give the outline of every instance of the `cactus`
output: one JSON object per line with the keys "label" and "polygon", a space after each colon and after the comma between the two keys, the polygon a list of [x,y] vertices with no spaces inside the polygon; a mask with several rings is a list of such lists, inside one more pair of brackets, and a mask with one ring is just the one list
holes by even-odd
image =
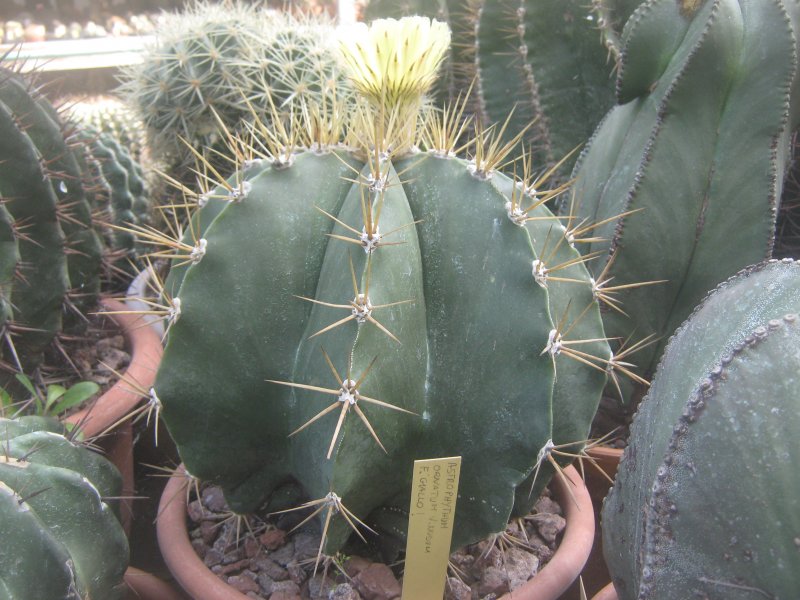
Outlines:
{"label": "cactus", "polygon": [[[0,320],[4,371],[30,371],[40,365],[44,351],[60,333],[80,334],[86,327],[85,314],[96,307],[104,267],[108,257],[95,216],[97,205],[97,173],[91,174],[92,163],[84,145],[76,141],[72,124],[64,123],[52,105],[20,75],[6,70],[0,72],[0,187],[2,206],[0,217]],[[146,190],[140,184],[139,206],[146,205]],[[135,172],[135,166],[128,161],[127,168]]]}
{"label": "cactus", "polygon": [[442,24],[419,18],[361,25],[342,33],[343,55],[361,99],[348,105],[352,121],[341,135],[311,122],[307,132],[285,139],[309,138],[310,149],[284,149],[198,197],[202,206],[187,228],[166,287],[172,294],[167,345],[154,388],[167,425],[191,474],[221,484],[232,509],[243,513],[259,508],[275,489],[292,478],[301,484],[325,525],[323,550],[335,553],[359,518],[387,533],[387,519],[407,510],[413,459],[463,455],[454,547],[504,529],[510,516],[528,511],[568,446],[578,453],[594,416],[611,358],[583,260],[567,241],[565,229],[543,204],[559,190],[547,191],[544,179],[534,181],[529,161],[520,182],[496,171],[509,152],[485,133],[475,141],[476,153],[470,162],[453,154],[460,134],[456,111],[428,112],[423,125],[417,125],[420,106],[448,40]]}
{"label": "cactus", "polygon": [[[166,15],[157,33],[157,45],[146,54],[142,63],[131,67],[123,77],[124,82],[120,90],[145,124],[154,158],[179,170],[194,161],[194,154],[187,148],[186,142],[197,150],[224,146],[226,132],[241,129],[240,124],[251,120],[253,112],[259,112],[263,120],[270,103],[289,112],[309,96],[319,99],[331,79],[335,79],[334,62],[327,48],[327,42],[332,30],[327,24],[309,19],[303,22],[240,2],[220,6],[199,0],[181,13]],[[213,160],[216,155],[205,150],[208,159]]]}
{"label": "cactus", "polygon": [[604,552],[620,599],[712,597],[737,598],[791,598],[796,597],[800,503],[796,493],[800,482],[794,465],[799,453],[796,438],[799,411],[797,390],[800,358],[800,264],[787,259],[766,262],[739,273],[712,292],[672,337],[663,355],[649,393],[640,406],[615,484],[603,507]]}
{"label": "cactus", "polygon": [[0,419],[0,535],[4,541],[0,548],[0,593],[5,598],[41,598],[56,599],[89,598],[118,599],[124,596],[123,574],[127,566],[129,552],[126,537],[116,515],[104,499],[118,497],[122,486],[121,476],[111,463],[68,439],[62,425],[52,418],[23,417],[16,420]]}
{"label": "cactus", "polygon": [[144,125],[134,114],[131,108],[118,98],[110,95],[96,95],[84,98],[72,97],[61,98],[55,104],[62,109],[69,120],[78,124],[109,135],[125,148],[135,161],[140,161],[145,144]]}
{"label": "cactus", "polygon": [[[571,214],[603,224],[594,231],[598,239],[584,246],[586,253],[603,252],[607,259],[591,263],[595,279],[612,283],[623,308],[603,314],[607,333],[618,338],[657,336],[661,341],[642,351],[640,364],[651,373],[668,337],[710,289],[745,266],[768,258],[772,249],[777,205],[788,160],[789,137],[797,123],[797,41],[800,5],[782,0],[721,0],[690,3],[671,0],[651,0],[643,4],[629,20],[624,33],[624,46],[617,86],[618,105],[611,110],[597,130],[577,166]],[[664,283],[627,289],[628,283],[660,280]]]}
{"label": "cactus", "polygon": [[[486,126],[493,123],[502,124],[513,111],[505,131],[505,139],[509,140],[522,133],[524,144],[533,146],[536,159],[552,165],[585,141],[613,103],[613,80],[611,74],[618,57],[619,31],[638,0],[466,0],[442,0],[432,3],[408,3],[408,10],[423,10],[422,14],[447,18],[455,32],[449,58],[449,85],[440,97],[452,99],[472,86],[474,109]],[[385,16],[398,13],[402,4],[371,0],[367,16]],[[572,158],[562,164],[562,172],[568,174],[572,164]]]}

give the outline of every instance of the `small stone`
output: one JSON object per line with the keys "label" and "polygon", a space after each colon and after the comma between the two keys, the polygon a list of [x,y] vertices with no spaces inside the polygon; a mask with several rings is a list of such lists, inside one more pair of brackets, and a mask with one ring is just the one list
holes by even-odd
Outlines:
{"label": "small stone", "polygon": [[191,544],[195,552],[199,558],[204,559],[206,554],[208,550],[208,546],[202,541],[204,540],[196,539],[191,541]]}
{"label": "small stone", "polygon": [[361,572],[354,578],[353,582],[364,600],[378,600],[391,599],[401,595],[402,589],[395,575],[387,565],[380,563],[373,563]]}
{"label": "small stone", "polygon": [[472,600],[471,588],[465,583],[459,579],[454,577],[448,577],[445,588],[445,600]]}
{"label": "small stone", "polygon": [[343,583],[338,585],[329,593],[328,600],[363,600],[362,596],[348,583]]}
{"label": "small stone", "polygon": [[256,581],[257,581],[263,594],[267,595],[271,594],[275,583],[275,581],[266,574],[262,572],[259,572],[256,577]]}
{"label": "small stone", "polygon": [[285,568],[291,561],[296,559],[295,555],[294,540],[289,539],[286,543],[275,551],[269,554],[270,558]]}
{"label": "small stone", "polygon": [[289,580],[285,580],[287,581],[275,582],[272,587],[272,592],[273,596],[277,593],[291,594],[300,595],[300,588],[297,584]]}
{"label": "small stone", "polygon": [[321,536],[304,532],[299,532],[294,537],[294,541],[296,560],[300,561],[309,559],[316,558],[318,554],[320,545],[320,537]]}
{"label": "small stone", "polygon": [[257,555],[261,548],[258,540],[251,536],[248,536],[244,542],[244,553],[247,558],[252,558]]}
{"label": "small stone", "polygon": [[286,569],[288,572],[290,579],[295,582],[298,586],[302,586],[308,577],[308,575],[303,567],[299,565],[296,561],[292,561],[287,565]]}
{"label": "small stone", "polygon": [[371,561],[359,556],[350,556],[343,565],[345,573],[351,578],[355,577],[361,572],[372,564]]}
{"label": "small stone", "polygon": [[228,511],[227,503],[224,498],[221,488],[214,486],[210,486],[203,489],[202,494],[202,501],[204,506],[210,511],[219,513]]}
{"label": "small stone", "polygon": [[329,594],[335,586],[335,582],[330,577],[319,574],[318,575],[308,580],[308,589],[309,595],[312,600],[327,600]]}
{"label": "small stone", "polygon": [[221,573],[227,575],[238,573],[248,568],[251,562],[247,559],[243,559],[223,566]]}
{"label": "small stone", "polygon": [[559,504],[550,498],[542,495],[537,501],[534,507],[534,513],[547,513],[560,515],[562,514],[562,510]]}
{"label": "small stone", "polygon": [[268,550],[273,551],[278,549],[286,543],[287,535],[285,531],[280,529],[269,529],[259,537],[259,542]]}
{"label": "small stone", "polygon": [[204,543],[210,546],[213,546],[219,532],[219,528],[213,522],[209,521],[202,521],[199,527],[199,531],[202,539]]}
{"label": "small stone", "polygon": [[558,514],[541,513],[533,516],[533,520],[540,535],[546,542],[552,546],[555,542],[558,536],[564,529],[566,525],[565,519]]}
{"label": "small stone", "polygon": [[224,555],[215,548],[211,548],[206,551],[204,558],[204,564],[208,567],[210,567],[221,564]]}
{"label": "small stone", "polygon": [[259,592],[260,588],[255,580],[245,575],[235,575],[227,578],[227,582],[231,587],[244,594],[248,592]]}
{"label": "small stone", "polygon": [[490,594],[499,596],[509,591],[507,578],[503,569],[495,566],[489,566],[484,571],[481,579],[478,585],[478,595],[482,598]]}
{"label": "small stone", "polygon": [[295,594],[288,592],[280,591],[271,593],[270,600],[302,600],[300,593]]}
{"label": "small stone", "polygon": [[508,584],[511,591],[516,589],[527,581],[537,573],[539,568],[539,559],[533,554],[520,548],[513,547],[505,552],[505,568],[508,578]]}
{"label": "small stone", "polygon": [[251,560],[251,568],[256,571],[264,573],[275,581],[282,581],[288,579],[289,577],[288,571],[271,559],[265,556],[259,556]]}
{"label": "small stone", "polygon": [[207,517],[207,515],[201,504],[199,500],[194,500],[187,505],[187,514],[192,522],[199,523],[203,521],[203,519]]}

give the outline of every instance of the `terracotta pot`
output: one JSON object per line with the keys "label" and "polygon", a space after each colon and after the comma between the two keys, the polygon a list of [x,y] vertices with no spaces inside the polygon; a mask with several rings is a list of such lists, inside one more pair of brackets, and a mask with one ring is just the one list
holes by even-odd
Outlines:
{"label": "terracotta pot", "polygon": [[[556,476],[556,497],[563,510],[567,523],[561,544],[549,563],[533,578],[515,591],[503,596],[500,600],[553,600],[559,597],[578,577],[590,553],[594,537],[594,514],[589,494],[576,470],[570,466],[564,471],[575,485],[570,488],[577,503],[573,502],[563,483]],[[226,584],[207,568],[191,546],[186,523],[185,482],[182,477],[174,477],[169,480],[161,498],[157,523],[158,542],[163,558],[176,580],[194,600],[250,600],[246,596]]]}
{"label": "terracotta pot", "polygon": [[[121,330],[126,340],[131,359],[123,378],[88,406],[66,418],[66,422],[80,425],[85,437],[89,438],[108,432],[96,441],[108,459],[116,465],[123,477],[122,497],[132,497],[134,493],[133,435],[131,421],[127,420],[114,427],[135,409],[142,399],[142,394],[134,390],[129,382],[135,383],[139,387],[146,390],[153,385],[163,350],[160,337],[137,315],[125,314],[114,314],[109,316]],[[131,500],[121,500],[121,513],[125,530],[129,533],[131,516]],[[101,300],[102,307],[108,311],[125,311],[127,306],[117,301],[106,298]]]}
{"label": "terracotta pot", "polygon": [[185,600],[185,596],[174,589],[172,586],[151,574],[133,567],[128,567],[124,576],[124,581],[128,588],[126,600]]}
{"label": "terracotta pot", "polygon": [[[603,555],[600,516],[603,501],[611,486],[611,482],[598,471],[595,467],[584,462],[584,472],[585,482],[593,503],[596,521],[599,525],[596,529],[593,548],[586,565],[582,571],[581,575],[587,594],[592,595],[608,584],[610,577]],[[596,447],[587,450],[587,454],[595,460],[597,464],[612,480],[615,476],[623,451],[619,449],[603,447]],[[573,586],[568,597],[573,598],[579,598],[579,591],[577,586]]]}
{"label": "terracotta pot", "polygon": [[619,600],[615,589],[612,583],[609,583],[593,596],[592,600]]}

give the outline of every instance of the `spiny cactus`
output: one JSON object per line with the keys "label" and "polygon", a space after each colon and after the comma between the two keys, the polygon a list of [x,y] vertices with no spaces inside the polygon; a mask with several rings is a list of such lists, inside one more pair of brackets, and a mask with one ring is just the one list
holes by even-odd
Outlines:
{"label": "spiny cactus", "polygon": [[39,366],[44,351],[62,330],[75,334],[85,327],[85,314],[95,308],[107,257],[96,218],[97,182],[84,146],[77,142],[72,125],[64,123],[52,105],[19,74],[3,70],[0,74],[0,124],[3,134],[0,140],[0,196],[2,203],[0,214],[0,272],[2,356],[4,370],[29,371]]}
{"label": "spiny cactus", "polygon": [[[603,319],[609,336],[654,336],[662,340],[641,352],[640,365],[651,373],[668,337],[710,289],[745,266],[769,257],[772,248],[777,205],[788,161],[789,139],[800,109],[797,42],[800,31],[800,4],[781,0],[718,0],[692,3],[669,0],[649,0],[636,11],[627,24],[617,89],[619,104],[610,111],[594,135],[575,172],[572,214],[603,224],[595,230],[597,239],[582,249],[607,255],[591,265],[595,278],[612,282],[625,309],[611,305]],[[626,289],[630,282],[664,281],[660,284]]]}
{"label": "spiny cactus", "polygon": [[[154,389],[169,429],[191,474],[221,484],[234,511],[247,512],[259,508],[276,488],[293,479],[302,485],[324,526],[324,551],[335,552],[362,520],[387,533],[386,518],[407,510],[413,459],[463,455],[454,546],[503,530],[512,512],[526,513],[552,473],[551,462],[581,450],[613,360],[605,339],[587,271],[561,224],[543,204],[562,190],[547,190],[544,177],[534,181],[529,161],[520,181],[496,172],[509,150],[485,134],[475,140],[472,161],[454,156],[462,129],[459,109],[428,112],[423,124],[417,124],[423,96],[446,46],[447,34],[442,24],[420,18],[361,25],[342,33],[344,60],[363,99],[349,105],[350,122],[343,132],[313,120],[259,163],[241,163],[242,170],[214,190],[196,194],[201,207],[172,248],[181,248],[167,283],[168,342]],[[309,149],[291,147],[295,140],[304,138]]]}
{"label": "spiny cactus", "polygon": [[69,599],[84,598],[121,599],[124,594],[123,574],[127,566],[129,551],[125,534],[115,514],[105,500],[120,496],[122,484],[121,476],[114,466],[104,458],[69,440],[62,425],[56,420],[37,417],[23,417],[15,420],[0,418],[0,535],[4,542],[0,547],[0,594],[5,598],[26,598]]}
{"label": "spiny cactus", "polygon": [[327,23],[307,19],[303,21],[240,2],[221,5],[199,1],[180,13],[165,15],[157,34],[157,43],[144,57],[143,62],[130,68],[124,76],[121,91],[138,113],[148,131],[149,143],[155,159],[180,167],[193,162],[194,157],[181,138],[213,160],[216,154],[202,149],[224,146],[226,130],[237,131],[242,122],[251,120],[254,112],[264,119],[271,103],[283,111],[299,110],[302,101],[309,97],[319,100],[336,78],[335,65],[328,48],[332,29]]}
{"label": "spiny cactus", "polygon": [[83,98],[75,97],[65,97],[57,101],[57,106],[61,107],[65,115],[69,120],[102,133],[108,134],[126,149],[136,161],[140,161],[142,157],[142,152],[146,143],[144,125],[134,114],[131,108],[117,97],[108,94],[91,96]]}
{"label": "spiny cactus", "polygon": [[798,551],[800,477],[794,465],[800,457],[797,441],[800,377],[800,264],[787,260],[766,262],[741,272],[713,291],[671,338],[650,388],[631,427],[631,438],[617,474],[616,482],[603,507],[604,553],[621,600],[701,597],[793,599],[797,595]]}

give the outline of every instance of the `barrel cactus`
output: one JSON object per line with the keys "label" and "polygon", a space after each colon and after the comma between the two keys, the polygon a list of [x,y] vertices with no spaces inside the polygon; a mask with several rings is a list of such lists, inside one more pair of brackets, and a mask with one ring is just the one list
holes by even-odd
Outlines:
{"label": "barrel cactus", "polygon": [[156,44],[145,53],[143,62],[129,68],[123,77],[121,92],[146,126],[153,159],[178,172],[193,164],[194,156],[187,144],[204,153],[210,161],[218,156],[207,148],[224,148],[225,130],[236,131],[243,122],[250,121],[254,112],[264,119],[269,113],[270,103],[280,108],[299,110],[302,102],[309,97],[319,100],[328,90],[328,83],[336,78],[329,46],[333,30],[327,22],[310,18],[299,20],[242,1],[221,5],[199,0],[178,13],[164,15],[156,34]]}
{"label": "barrel cactus", "polygon": [[[200,207],[187,227],[165,287],[170,297],[168,340],[153,394],[190,474],[221,485],[232,509],[242,513],[258,509],[283,483],[298,481],[325,524],[324,551],[333,554],[361,520],[386,533],[408,507],[413,460],[459,454],[463,458],[453,546],[503,530],[512,514],[526,513],[553,472],[551,464],[581,450],[611,366],[619,366],[609,351],[584,261],[544,203],[556,194],[526,160],[519,181],[497,172],[509,149],[484,132],[474,143],[474,155],[470,161],[454,155],[462,129],[457,110],[421,113],[422,97],[431,84],[450,35],[443,24],[422,17],[362,24],[343,32],[342,54],[360,98],[343,107],[352,118],[343,132],[315,118],[267,159],[248,163],[230,180],[197,197]],[[308,139],[308,148],[288,147],[296,139]]]}
{"label": "barrel cactus", "polygon": [[0,535],[4,541],[0,546],[0,597],[12,599],[20,598],[73,599],[82,598],[122,599],[125,590],[122,578],[127,566],[129,551],[125,534],[116,515],[107,502],[120,495],[122,480],[116,468],[104,458],[71,441],[60,423],[52,418],[23,417],[18,419],[0,419]]}
{"label": "barrel cactus", "polygon": [[668,344],[649,393],[640,406],[614,486],[603,507],[604,552],[620,599],[679,598],[762,598],[789,599],[797,596],[798,540],[800,533],[800,478],[794,465],[800,454],[797,438],[800,410],[799,382],[800,360],[800,264],[787,258],[748,268],[718,287],[679,329]]}
{"label": "barrel cactus", "polygon": [[[605,223],[596,230],[597,241],[581,246],[587,252],[603,252],[607,257],[590,265],[595,277],[614,282],[625,309],[606,311],[603,322],[609,335],[619,337],[654,335],[662,340],[641,352],[640,365],[651,373],[669,337],[709,290],[742,268],[771,256],[777,207],[790,155],[790,135],[798,125],[798,42],[800,30],[800,4],[782,0],[709,0],[701,2],[650,0],[641,5],[627,22],[617,88],[618,102],[598,128],[577,166],[571,212],[575,217]],[[627,289],[631,282],[660,281],[664,283]]]}
{"label": "barrel cactus", "polygon": [[81,125],[109,135],[125,148],[135,160],[139,161],[142,157],[142,152],[146,143],[144,125],[135,115],[132,109],[127,104],[117,97],[105,94],[86,97],[69,96],[59,99],[57,105],[61,107],[69,119]]}

